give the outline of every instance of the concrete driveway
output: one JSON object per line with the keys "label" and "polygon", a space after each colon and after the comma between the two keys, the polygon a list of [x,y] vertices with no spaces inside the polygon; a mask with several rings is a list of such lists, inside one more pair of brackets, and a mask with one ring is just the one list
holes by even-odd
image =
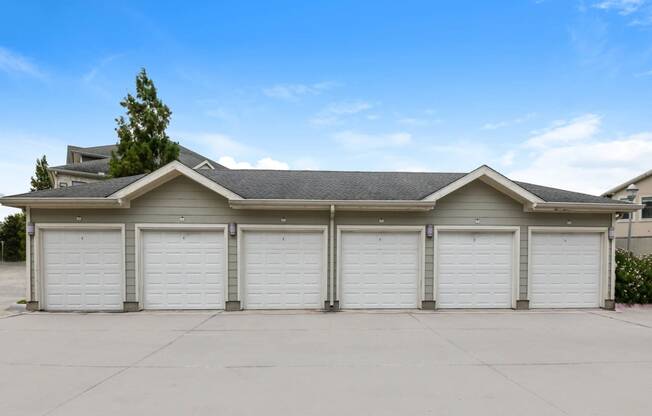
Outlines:
{"label": "concrete driveway", "polygon": [[0,414],[41,415],[352,415],[614,415],[649,415],[652,408],[652,310],[642,311],[487,312],[307,313],[230,313],[26,314],[0,319]]}
{"label": "concrete driveway", "polygon": [[18,301],[26,298],[25,262],[6,262],[0,265],[0,317],[16,313],[24,310],[24,306],[15,304]]}

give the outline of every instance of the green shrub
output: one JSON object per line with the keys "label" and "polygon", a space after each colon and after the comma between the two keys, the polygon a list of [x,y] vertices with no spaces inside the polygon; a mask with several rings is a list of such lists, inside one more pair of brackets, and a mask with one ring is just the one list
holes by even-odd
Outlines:
{"label": "green shrub", "polygon": [[616,301],[620,303],[635,304],[641,304],[652,303],[652,255],[638,256],[624,250],[617,250],[616,255],[616,282],[615,291]]}

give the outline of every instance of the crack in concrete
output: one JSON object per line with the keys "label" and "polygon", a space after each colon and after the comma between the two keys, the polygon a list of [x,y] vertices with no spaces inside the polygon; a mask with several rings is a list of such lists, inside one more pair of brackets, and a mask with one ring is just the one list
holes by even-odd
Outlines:
{"label": "crack in concrete", "polygon": [[622,322],[627,323],[632,325],[649,329],[652,329],[652,326],[651,326],[637,322],[628,320],[626,319],[617,318],[616,316],[606,315],[596,312],[588,312],[589,314],[599,316],[608,319]]}
{"label": "crack in concrete", "polygon": [[43,416],[51,415],[55,411],[68,404],[108,381],[134,367],[148,358],[170,346],[195,329],[199,327],[211,319],[218,315],[218,312],[209,316],[191,328],[183,332],[168,342],[149,353],[127,366],[104,378],[98,382],[88,387],[77,394],[62,402],[45,412]]}
{"label": "crack in concrete", "polygon": [[476,356],[452,340],[437,331],[436,330],[419,319],[411,313],[407,313],[413,318],[418,321],[421,325],[435,335],[443,339],[451,345],[478,362],[483,366],[489,369],[517,387],[533,396],[565,415],[570,414],[558,406],[554,403],[513,379],[490,363],[487,362]]}

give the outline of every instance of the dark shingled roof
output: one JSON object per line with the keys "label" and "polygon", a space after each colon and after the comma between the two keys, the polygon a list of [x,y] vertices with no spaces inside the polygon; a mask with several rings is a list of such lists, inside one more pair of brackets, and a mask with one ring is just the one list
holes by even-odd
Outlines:
{"label": "dark shingled roof", "polygon": [[106,197],[129,185],[139,179],[146,175],[139,175],[103,180],[95,182],[60,188],[36,191],[17,195],[12,195],[9,197],[51,198],[64,197],[71,198],[78,197],[82,198],[99,197]]}
{"label": "dark shingled roof", "polygon": [[[466,173],[420,173],[398,172],[375,172],[264,170],[198,170],[199,173],[246,199],[296,199],[319,200],[420,200],[466,175]],[[108,179],[97,182],[52,190],[38,191],[12,197],[106,197],[134,182],[145,175],[139,175],[124,178]],[[612,203],[620,202],[607,198],[537,185],[521,182],[516,183],[547,202]]]}
{"label": "dark shingled roof", "polygon": [[80,163],[74,163],[53,167],[49,169],[56,170],[66,170],[78,172],[99,174],[97,173],[108,173],[109,163],[109,158],[104,158],[106,159],[101,159],[85,161]]}
{"label": "dark shingled roof", "polygon": [[629,203],[622,201],[617,201],[609,198],[570,191],[522,182],[514,182],[547,202],[559,202],[582,203]]}
{"label": "dark shingled roof", "polygon": [[[51,170],[62,170],[75,171],[87,173],[102,173],[107,174],[109,169],[109,160],[112,151],[117,150],[117,145],[103,145],[105,146],[85,147],[85,148],[73,146],[69,146],[69,149],[80,152],[84,154],[90,154],[98,156],[104,156],[106,159],[91,160],[78,163],[71,163],[58,166],[50,167]],[[188,167],[193,168],[199,164],[206,160],[217,170],[227,169],[227,168],[210,159],[195,152],[185,147],[180,145],[179,161]]]}
{"label": "dark shingled roof", "polygon": [[246,199],[301,199],[324,200],[416,200],[421,199],[465,175],[464,173],[419,173],[397,172],[372,172],[265,170],[226,170],[222,171],[200,171],[200,173]]}

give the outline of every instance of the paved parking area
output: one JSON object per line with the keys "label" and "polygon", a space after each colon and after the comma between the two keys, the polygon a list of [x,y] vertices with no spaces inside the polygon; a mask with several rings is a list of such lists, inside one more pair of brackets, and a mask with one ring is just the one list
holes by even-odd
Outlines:
{"label": "paved parking area", "polygon": [[652,310],[642,311],[487,312],[307,313],[165,313],[91,314],[31,313],[0,319],[0,414],[43,415],[334,415],[571,415],[650,415],[652,383]]}
{"label": "paved parking area", "polygon": [[0,317],[16,313],[25,308],[15,303],[20,300],[25,299],[26,295],[25,266],[25,262],[6,262],[0,265]]}

